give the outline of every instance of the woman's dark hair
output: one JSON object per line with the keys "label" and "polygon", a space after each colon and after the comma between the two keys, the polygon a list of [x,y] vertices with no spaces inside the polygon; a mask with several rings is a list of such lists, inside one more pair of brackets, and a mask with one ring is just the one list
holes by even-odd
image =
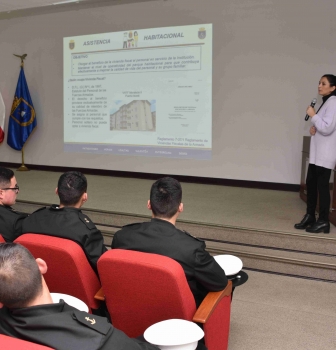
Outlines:
{"label": "woman's dark hair", "polygon": [[[328,81],[331,87],[335,86],[336,87],[336,76],[331,74],[326,74],[322,76],[322,78],[325,77]],[[336,95],[336,88],[335,89],[330,95]]]}

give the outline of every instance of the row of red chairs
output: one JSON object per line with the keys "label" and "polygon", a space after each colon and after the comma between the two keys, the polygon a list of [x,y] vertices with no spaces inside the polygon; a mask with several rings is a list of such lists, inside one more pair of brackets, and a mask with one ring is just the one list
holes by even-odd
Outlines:
{"label": "row of red chairs", "polygon": [[99,308],[100,300],[105,300],[113,325],[131,337],[139,336],[151,325],[162,320],[175,318],[188,320],[203,324],[203,329],[205,333],[205,343],[209,350],[226,350],[228,345],[230,318],[231,296],[232,287],[230,282],[226,289],[220,292],[209,292],[207,296],[197,310],[194,299],[181,266],[174,260],[164,256],[127,250],[112,249],[104,253],[98,262],[98,270],[100,281],[90,266],[82,249],[77,243],[65,239],[44,235],[27,233],[14,240],[30,250],[35,258],[41,258],[47,262],[48,270],[44,277],[51,292],[73,295],[86,303],[91,311]]}
{"label": "row of red chairs", "polygon": [[41,345],[26,341],[14,338],[4,335],[0,334],[0,346],[1,350],[53,350],[52,348]]}

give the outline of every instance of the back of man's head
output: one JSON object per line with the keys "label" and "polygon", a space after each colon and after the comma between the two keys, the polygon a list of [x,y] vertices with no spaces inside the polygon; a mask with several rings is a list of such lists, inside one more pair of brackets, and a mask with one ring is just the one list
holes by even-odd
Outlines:
{"label": "back of man's head", "polygon": [[42,292],[42,277],[36,261],[29,251],[24,247],[15,243],[2,243],[0,246],[0,303],[1,303],[10,308],[19,308],[27,306],[32,301]]}
{"label": "back of man's head", "polygon": [[182,189],[180,183],[176,180],[170,177],[165,177],[158,180],[152,185],[150,195],[150,201],[151,209],[155,217],[170,219],[178,212],[179,206],[182,200]]}
{"label": "back of man's head", "polygon": [[10,184],[11,180],[14,176],[14,172],[10,169],[2,167],[0,167],[0,188],[6,187]]}
{"label": "back of man's head", "polygon": [[69,171],[61,175],[58,182],[58,194],[60,199],[60,203],[65,206],[73,206],[78,203],[82,196],[87,190],[87,180],[85,176],[80,172],[73,171]]}

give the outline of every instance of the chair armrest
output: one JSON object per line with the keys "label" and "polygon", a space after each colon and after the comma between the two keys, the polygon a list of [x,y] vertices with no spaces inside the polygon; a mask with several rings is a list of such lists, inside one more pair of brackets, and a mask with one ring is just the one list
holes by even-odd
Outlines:
{"label": "chair armrest", "polygon": [[94,299],[102,301],[105,301],[105,296],[102,288],[100,288],[100,290],[95,294]]}
{"label": "chair armrest", "polygon": [[228,280],[228,283],[225,289],[221,291],[215,292],[209,292],[200,305],[196,311],[192,321],[205,324],[215,309],[217,305],[223,297],[230,296],[231,298],[232,288],[232,282]]}

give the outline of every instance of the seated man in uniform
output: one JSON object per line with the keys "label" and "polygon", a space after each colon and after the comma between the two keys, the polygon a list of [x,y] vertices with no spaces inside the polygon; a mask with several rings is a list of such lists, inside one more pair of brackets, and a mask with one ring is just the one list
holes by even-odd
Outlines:
{"label": "seated man in uniform", "polygon": [[16,179],[12,170],[6,168],[0,167],[0,233],[5,240],[10,242],[15,240],[21,233],[21,228],[23,220],[29,214],[20,213],[14,210],[11,206],[15,204],[17,195],[19,191],[19,187],[17,183]]}
{"label": "seated man in uniform", "polygon": [[60,200],[60,205],[53,205],[49,208],[45,207],[36,211],[24,220],[22,226],[22,233],[36,233],[59,237],[69,239],[79,244],[84,251],[92,268],[97,272],[97,262],[100,256],[107,250],[104,244],[103,237],[100,231],[88,217],[81,212],[80,207],[88,200],[87,189],[87,182],[86,178],[81,172],[69,171],[60,176],[56,190]]}
{"label": "seated man in uniform", "polygon": [[130,338],[107,322],[108,319],[79,311],[62,300],[58,303],[53,303],[51,296],[43,276],[47,269],[46,263],[41,259],[35,259],[25,247],[15,243],[1,243],[0,248],[0,333],[47,346],[59,350],[143,350],[159,350],[156,346]]}
{"label": "seated man in uniform", "polygon": [[228,282],[227,278],[223,270],[209,253],[205,249],[205,242],[192,236],[188,233],[180,230],[174,226],[179,215],[183,210],[182,195],[182,189],[180,183],[176,180],[169,177],[165,177],[155,182],[151,187],[150,198],[147,205],[152,212],[152,220],[148,222],[127,225],[115,234],[112,244],[112,248],[127,249],[150,253],[160,254],[171,258],[180,263],[184,270],[188,283],[193,294],[198,307],[206,295],[210,291],[219,291],[224,289]]}

